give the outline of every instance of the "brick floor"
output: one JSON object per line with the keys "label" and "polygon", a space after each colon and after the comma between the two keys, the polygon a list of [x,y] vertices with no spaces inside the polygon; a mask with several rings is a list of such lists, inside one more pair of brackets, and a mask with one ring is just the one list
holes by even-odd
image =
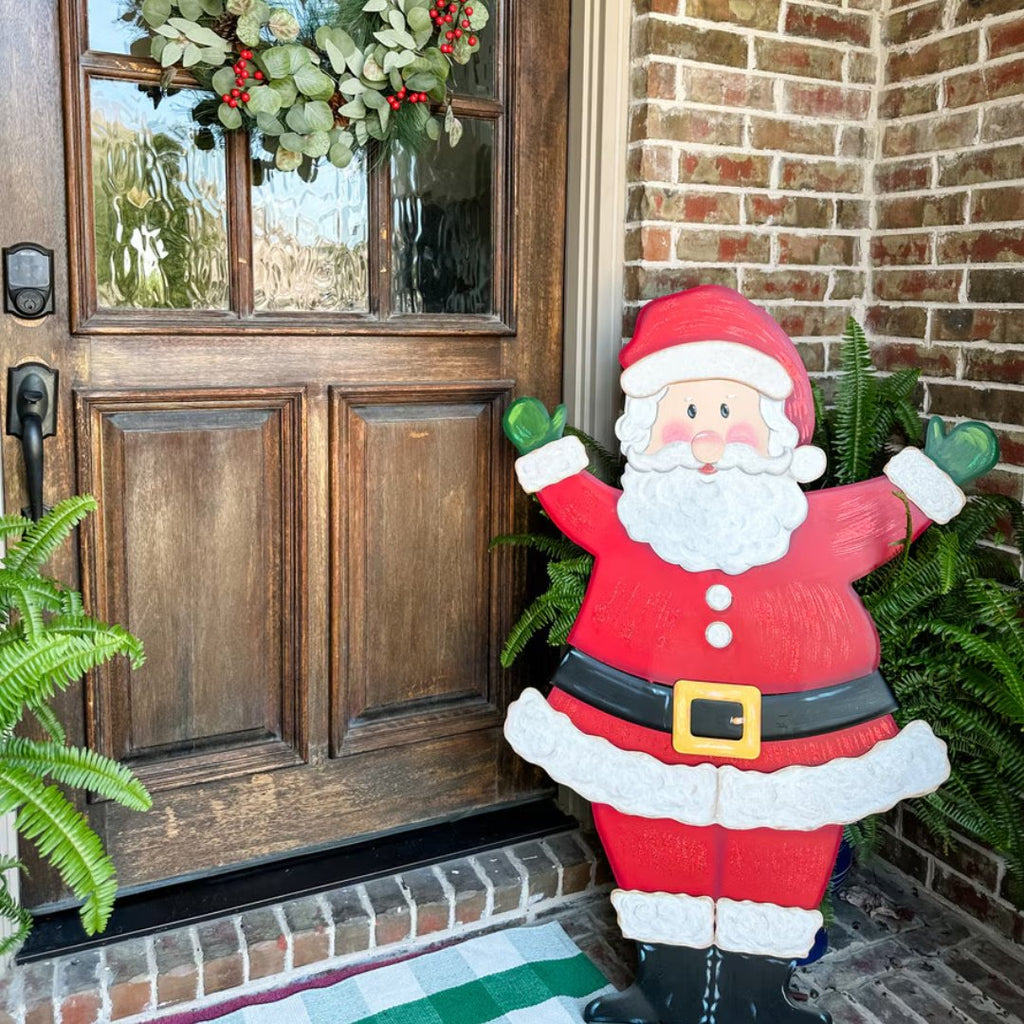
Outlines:
{"label": "brick floor", "polygon": [[[1024,1024],[1024,949],[981,928],[915,887],[909,879],[877,862],[873,869],[855,874],[835,903],[835,921],[829,928],[830,950],[820,962],[798,970],[795,980],[796,995],[831,1013],[838,1024]],[[569,934],[618,988],[631,982],[635,965],[631,943],[623,942],[606,901],[590,901],[558,916]]]}

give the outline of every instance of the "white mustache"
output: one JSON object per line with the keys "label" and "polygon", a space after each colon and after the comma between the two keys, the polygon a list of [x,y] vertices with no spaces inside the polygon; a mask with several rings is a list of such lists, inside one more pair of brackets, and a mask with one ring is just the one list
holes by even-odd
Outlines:
{"label": "white mustache", "polygon": [[[792,463],[793,453],[790,449],[777,456],[763,456],[751,446],[743,443],[731,443],[726,445],[722,457],[713,464],[718,471],[736,469],[752,475],[762,473],[777,476],[785,475]],[[665,445],[652,455],[630,448],[626,453],[628,462],[637,469],[664,472],[679,468],[699,470],[706,464],[693,455],[691,442],[678,441]]]}

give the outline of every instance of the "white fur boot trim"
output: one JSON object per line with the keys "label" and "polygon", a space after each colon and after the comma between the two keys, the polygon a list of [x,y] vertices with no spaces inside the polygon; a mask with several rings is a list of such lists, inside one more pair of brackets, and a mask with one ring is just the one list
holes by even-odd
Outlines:
{"label": "white fur boot trim", "polygon": [[611,901],[616,910],[620,929],[624,937],[638,941],[703,949],[712,946],[714,938],[715,901],[710,897],[700,897],[662,892],[650,893],[640,891],[616,889],[611,894]]}
{"label": "white fur boot trim", "polygon": [[504,727],[505,736],[515,751],[526,760],[545,769],[552,779],[569,787],[591,802],[606,804],[626,814],[655,819],[666,818],[694,825],[708,825],[714,823],[717,794],[717,771],[712,765],[668,765],[645,753],[620,749],[604,738],[590,735],[577,728],[566,715],[553,709],[537,690],[529,688],[510,705]]}
{"label": "white fur boot trim", "polygon": [[716,903],[714,946],[728,951],[785,958],[805,956],[811,948],[818,930],[822,927],[823,919],[820,911],[747,901],[736,901],[721,897]]}

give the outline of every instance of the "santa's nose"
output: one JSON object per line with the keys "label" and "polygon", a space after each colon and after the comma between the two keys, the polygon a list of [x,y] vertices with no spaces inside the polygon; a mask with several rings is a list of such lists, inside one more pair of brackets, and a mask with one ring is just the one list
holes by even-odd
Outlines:
{"label": "santa's nose", "polygon": [[702,431],[694,436],[691,443],[693,455],[700,461],[706,464],[712,464],[718,461],[724,453],[725,447],[725,441],[720,435],[713,431]]}

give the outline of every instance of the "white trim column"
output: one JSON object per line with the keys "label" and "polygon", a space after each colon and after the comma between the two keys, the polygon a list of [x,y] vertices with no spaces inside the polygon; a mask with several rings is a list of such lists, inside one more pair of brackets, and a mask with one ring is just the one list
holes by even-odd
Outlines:
{"label": "white trim column", "polygon": [[620,406],[618,354],[622,341],[623,296],[630,66],[631,0],[604,0],[601,4],[579,0],[572,4],[565,301],[564,397],[569,409],[569,422],[589,433],[608,446],[614,447],[613,425]]}

